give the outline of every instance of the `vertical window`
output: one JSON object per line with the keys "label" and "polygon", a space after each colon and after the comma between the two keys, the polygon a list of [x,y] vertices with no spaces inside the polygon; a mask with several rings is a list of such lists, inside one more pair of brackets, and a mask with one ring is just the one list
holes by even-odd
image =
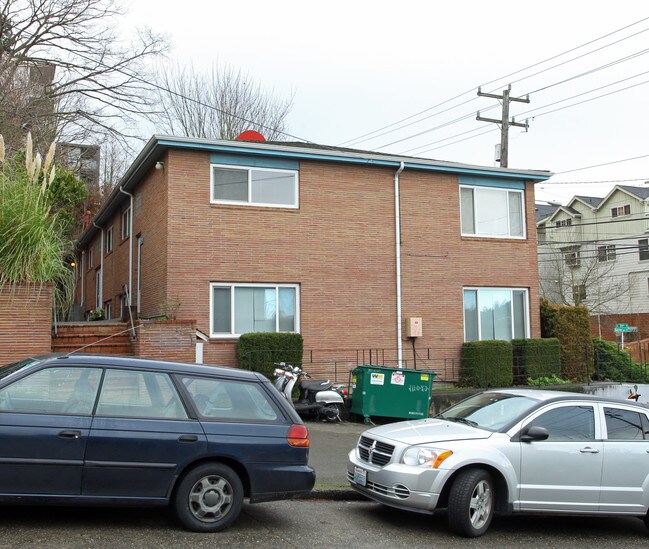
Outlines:
{"label": "vertical window", "polygon": [[639,239],[638,242],[639,256],[639,260],[645,260],[649,259],[649,239]]}
{"label": "vertical window", "polygon": [[468,187],[462,186],[460,190],[461,228],[462,234],[466,235],[492,237],[507,237],[520,238],[524,237],[524,214],[523,191],[484,187]]}
{"label": "vertical window", "polygon": [[528,311],[528,293],[526,289],[464,289],[464,298],[465,341],[486,340],[508,340],[528,337],[529,316]]}
{"label": "vertical window", "polygon": [[298,171],[291,170],[212,165],[212,179],[211,202],[216,203],[237,203],[241,204],[297,208],[298,204]]}
{"label": "vertical window", "polygon": [[230,284],[211,284],[211,336],[230,336],[253,332],[299,332],[298,295],[298,285]]}
{"label": "vertical window", "polygon": [[129,205],[121,214],[121,239],[124,240],[130,236],[130,214],[131,210]]}
{"label": "vertical window", "polygon": [[96,299],[95,308],[102,308],[102,283],[101,268],[98,268],[95,273],[95,283]]}
{"label": "vertical window", "polygon": [[112,301],[108,301],[104,303],[105,317],[109,321],[112,317]]}
{"label": "vertical window", "polygon": [[94,246],[90,246],[88,249],[87,254],[87,268],[88,270],[92,269],[94,263],[93,250]]}
{"label": "vertical window", "polygon": [[108,253],[112,252],[113,246],[113,226],[111,226],[106,230],[105,237],[105,254],[110,254]]}

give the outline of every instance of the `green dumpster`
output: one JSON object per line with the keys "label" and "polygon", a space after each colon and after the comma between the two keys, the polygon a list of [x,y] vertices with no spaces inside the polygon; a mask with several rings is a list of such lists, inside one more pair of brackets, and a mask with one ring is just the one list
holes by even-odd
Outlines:
{"label": "green dumpster", "polygon": [[354,369],[351,373],[351,413],[363,416],[366,423],[370,422],[371,416],[419,419],[428,417],[431,395],[432,383],[436,373],[431,371],[404,369],[381,366],[363,365]]}

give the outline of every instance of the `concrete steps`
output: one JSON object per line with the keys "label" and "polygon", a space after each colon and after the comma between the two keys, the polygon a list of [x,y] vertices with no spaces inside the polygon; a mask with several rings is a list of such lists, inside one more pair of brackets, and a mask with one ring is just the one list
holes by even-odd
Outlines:
{"label": "concrete steps", "polygon": [[57,334],[52,336],[52,352],[61,353],[67,353],[78,351],[83,348],[82,352],[96,354],[133,355],[133,350],[128,323],[102,322],[84,322],[80,323],[62,323],[57,326]]}

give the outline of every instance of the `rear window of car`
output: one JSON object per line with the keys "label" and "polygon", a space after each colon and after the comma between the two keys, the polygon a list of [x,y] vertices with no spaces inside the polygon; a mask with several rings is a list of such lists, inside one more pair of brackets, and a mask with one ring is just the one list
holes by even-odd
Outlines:
{"label": "rear window of car", "polygon": [[608,440],[624,440],[628,441],[635,440],[644,440],[649,438],[649,422],[646,415],[627,409],[604,407]]}
{"label": "rear window of car", "polygon": [[274,422],[279,420],[284,421],[282,413],[260,384],[236,380],[196,377],[187,377],[181,378],[196,411],[202,418],[218,420]]}

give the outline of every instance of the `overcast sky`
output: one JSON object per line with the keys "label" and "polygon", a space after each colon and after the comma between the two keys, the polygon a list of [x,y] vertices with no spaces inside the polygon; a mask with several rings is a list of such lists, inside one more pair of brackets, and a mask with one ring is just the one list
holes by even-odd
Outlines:
{"label": "overcast sky", "polygon": [[[359,0],[318,2],[277,0],[228,2],[209,0],[131,0],[128,20],[135,25],[146,25],[169,36],[173,46],[170,58],[202,68],[217,62],[240,68],[267,90],[281,97],[293,96],[294,104],[289,120],[289,132],[297,138],[327,145],[336,145],[489,166],[494,166],[494,145],[500,141],[499,126],[474,119],[479,109],[484,117],[501,118],[499,101],[476,95],[477,88],[499,94],[511,82],[513,98],[529,95],[530,104],[512,102],[509,113],[519,122],[529,118],[529,132],[517,127],[510,130],[509,168],[552,170],[551,184],[537,184],[536,199],[564,201],[576,194],[603,196],[621,179],[620,184],[641,185],[649,176],[649,1],[554,0],[498,3],[469,0],[455,2]],[[580,168],[608,163],[614,164],[584,170]],[[563,183],[607,181],[603,183]]]}

